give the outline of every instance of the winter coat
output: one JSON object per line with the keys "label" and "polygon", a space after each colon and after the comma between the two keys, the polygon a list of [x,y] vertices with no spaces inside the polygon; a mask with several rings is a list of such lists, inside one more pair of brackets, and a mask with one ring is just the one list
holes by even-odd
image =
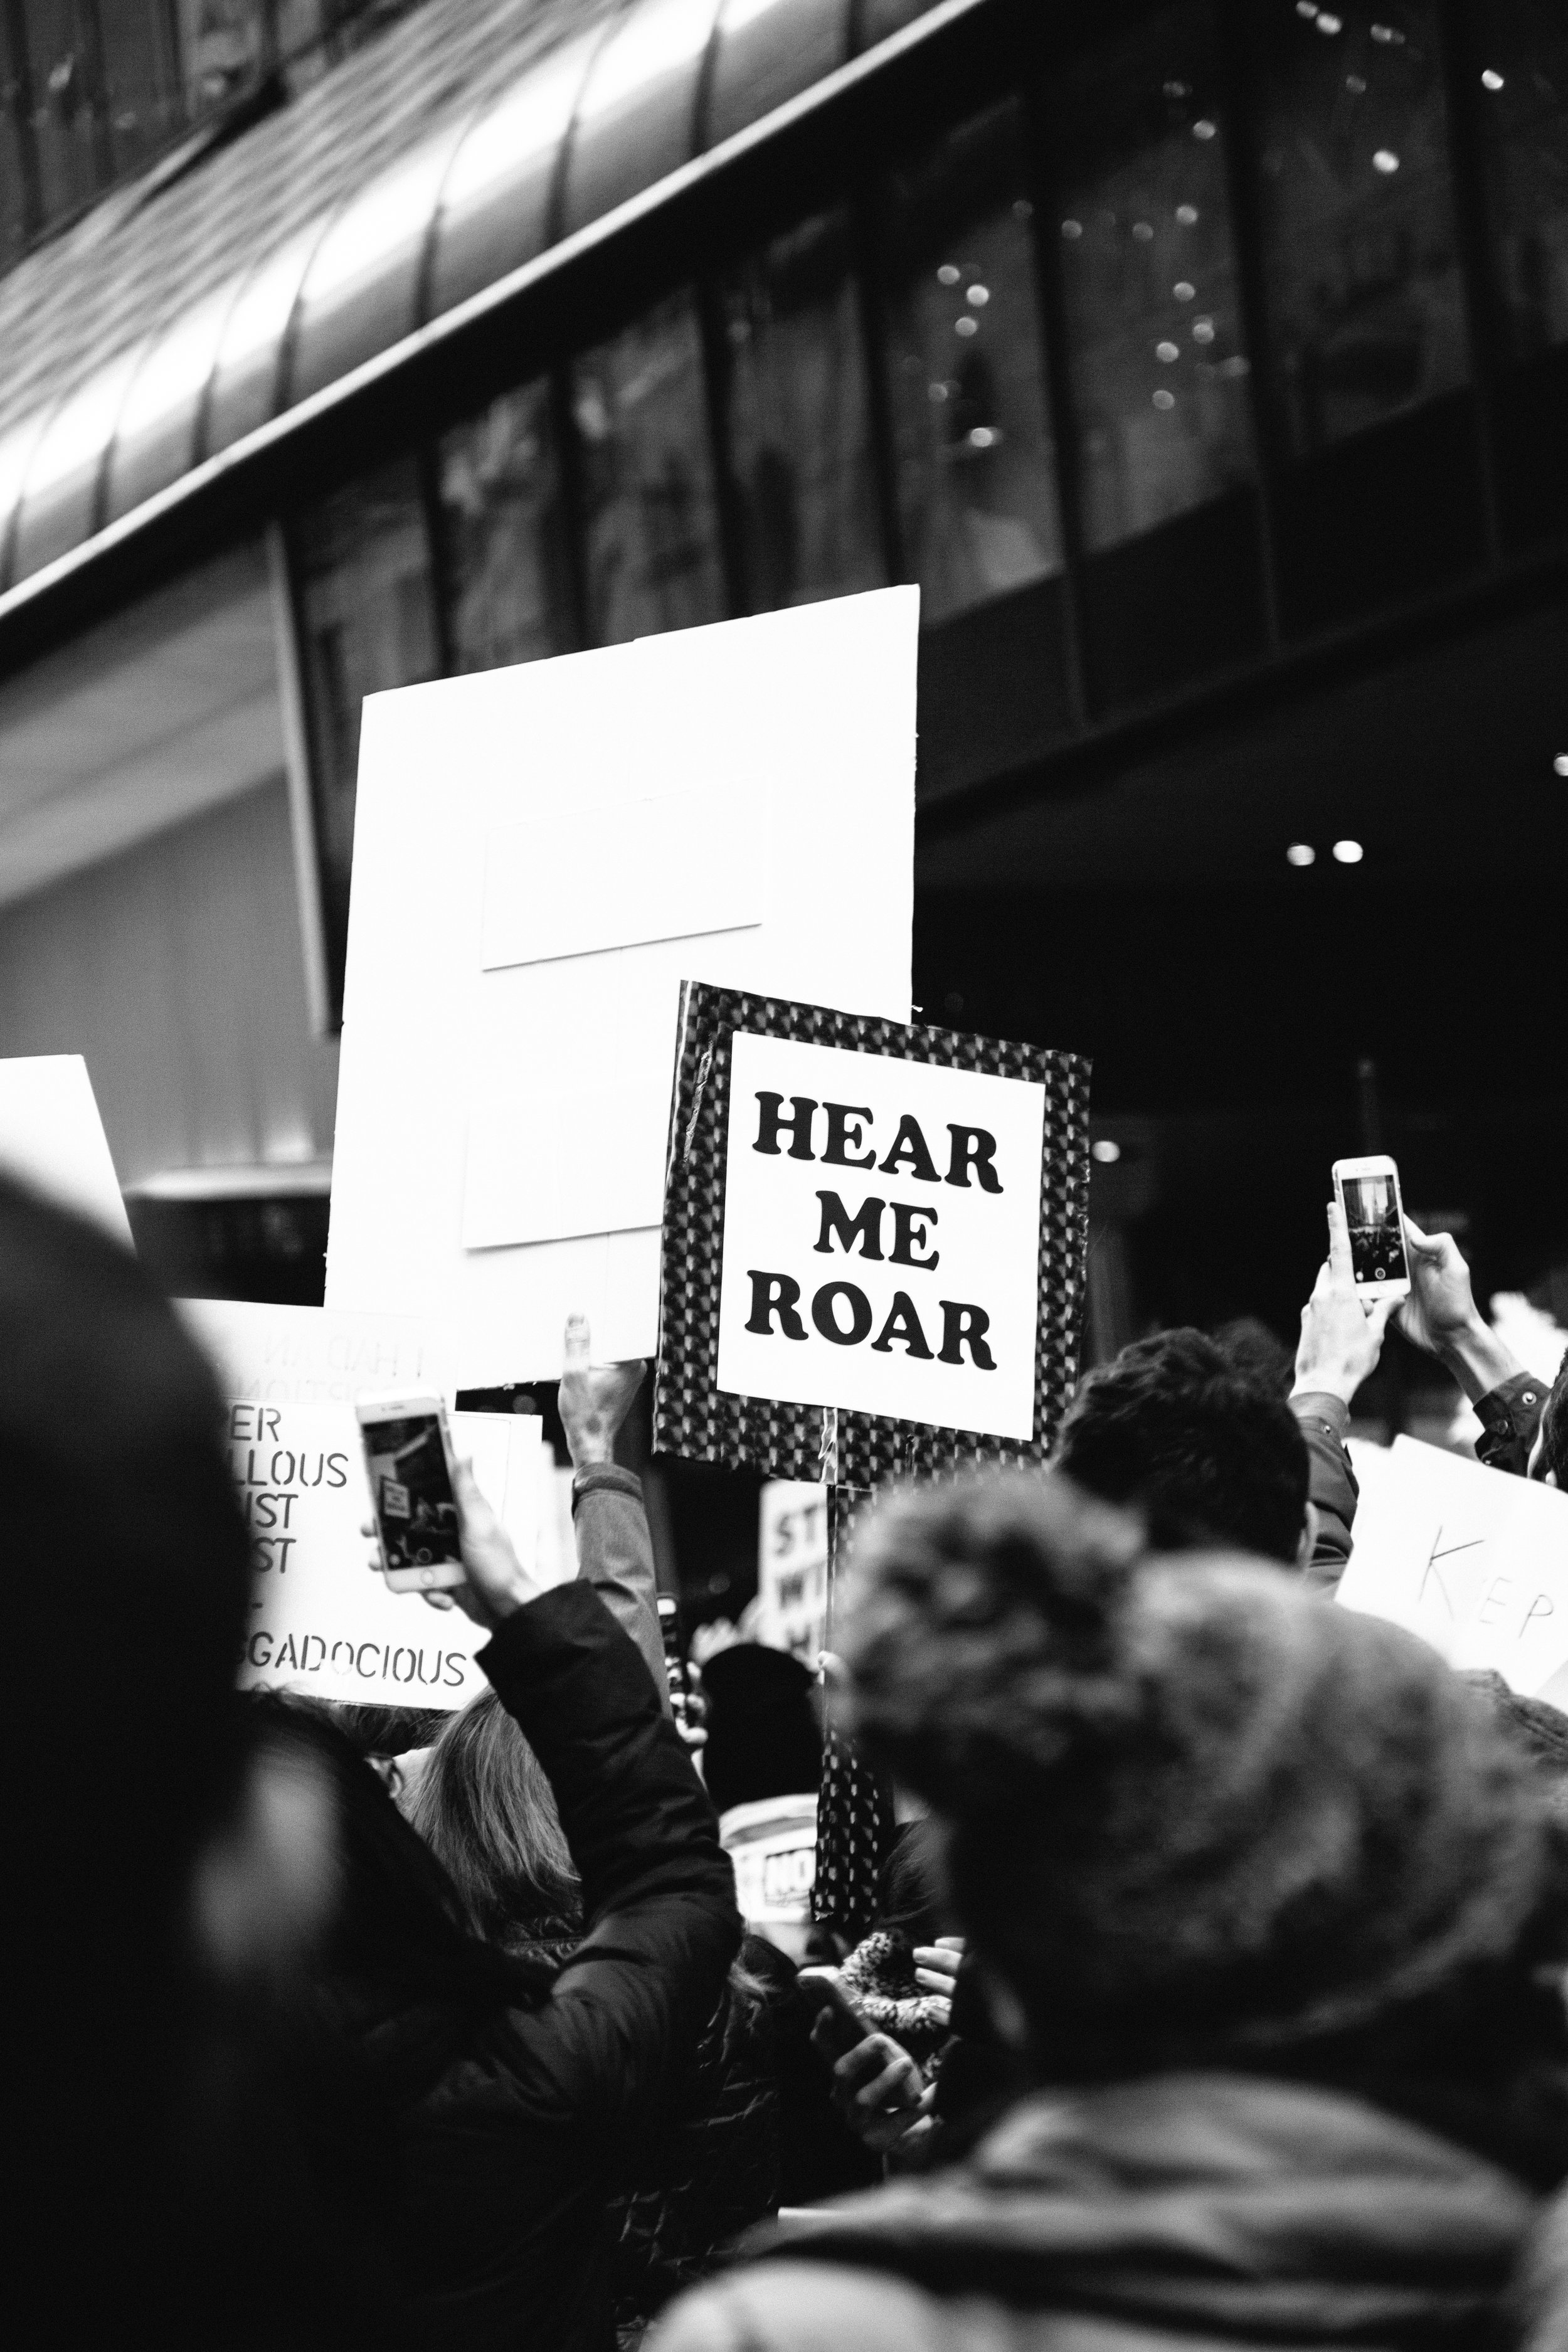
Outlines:
{"label": "winter coat", "polygon": [[619,2152],[712,2015],[740,1937],[730,1864],[719,1845],[716,1817],[637,1651],[592,1590],[574,1583],[552,1590],[504,1621],[479,1661],[547,1771],[583,1888],[585,1936],[537,2006],[464,2015],[452,2003],[411,2005],[367,1990],[361,1996],[360,2042],[395,2137],[401,2193],[396,2221],[404,2278],[430,2345],[472,2352],[598,2352],[614,2342],[605,2280],[610,2189]]}
{"label": "winter coat", "polygon": [[771,2233],[736,2271],[677,2304],[648,2342],[656,2352],[1214,2352],[1214,2347],[1357,2346],[1417,2352],[1494,2342],[1500,2303],[1538,2200],[1517,2178],[1455,2144],[1339,2093],[1237,2074],[1164,2075],[1069,2096],[1037,2093],[1017,2105],[961,2166],[845,2200]]}

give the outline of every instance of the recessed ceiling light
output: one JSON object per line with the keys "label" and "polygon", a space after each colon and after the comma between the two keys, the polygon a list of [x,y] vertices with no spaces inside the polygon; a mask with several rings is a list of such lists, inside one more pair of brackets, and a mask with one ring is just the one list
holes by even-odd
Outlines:
{"label": "recessed ceiling light", "polygon": [[1304,843],[1293,843],[1288,846],[1285,854],[1289,864],[1296,867],[1306,867],[1315,864],[1316,851],[1311,845]]}
{"label": "recessed ceiling light", "polygon": [[1098,1162],[1105,1165],[1113,1164],[1119,1160],[1121,1155],[1121,1147],[1110,1138],[1100,1138],[1091,1144],[1091,1156]]}
{"label": "recessed ceiling light", "polygon": [[1362,862],[1364,854],[1363,845],[1357,840],[1346,838],[1335,842],[1332,848],[1332,856],[1337,862],[1348,865]]}
{"label": "recessed ceiling light", "polygon": [[1568,753],[1559,753],[1553,760],[1552,763],[1555,773],[1560,777],[1568,777]]}

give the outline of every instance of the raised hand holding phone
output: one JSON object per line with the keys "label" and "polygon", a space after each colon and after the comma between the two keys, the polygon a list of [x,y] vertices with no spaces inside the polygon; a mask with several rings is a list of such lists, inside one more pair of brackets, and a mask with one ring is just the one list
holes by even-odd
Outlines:
{"label": "raised hand holding phone", "polygon": [[1355,1281],[1351,1242],[1342,1201],[1337,1197],[1327,1205],[1329,1253],[1320,1270],[1311,1294],[1301,1313],[1301,1332],[1296,1357],[1293,1393],[1333,1394],[1349,1406],[1356,1391],[1378,1363],[1387,1322],[1396,1302],[1392,1296],[1367,1297]]}

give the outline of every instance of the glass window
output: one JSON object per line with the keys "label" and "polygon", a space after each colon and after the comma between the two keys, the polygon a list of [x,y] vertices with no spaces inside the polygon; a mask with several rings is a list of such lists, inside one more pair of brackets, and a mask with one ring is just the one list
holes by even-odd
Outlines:
{"label": "glass window", "polygon": [[885,213],[889,348],[888,355],[906,564],[922,589],[922,617],[929,623],[1058,570],[1061,552],[1051,444],[1043,387],[1043,351],[1019,108],[1010,100],[960,129],[889,183]]}
{"label": "glass window", "polygon": [[167,142],[181,127],[185,118],[171,16],[163,0],[100,0],[100,21],[104,82],[113,170],[128,171]]}
{"label": "glass window", "polygon": [[1085,541],[1090,551],[1118,544],[1250,478],[1253,457],[1244,347],[1206,5],[1173,6],[1086,59],[1058,84],[1056,136],[1061,199],[1057,226],[1079,446]]}
{"label": "glass window", "polygon": [[439,447],[444,586],[452,662],[458,671],[480,670],[568,651],[574,642],[560,488],[547,383],[542,380],[500,397],[480,415],[445,435]]}
{"label": "glass window", "polygon": [[100,105],[93,70],[94,59],[81,13],[71,0],[28,0],[22,18],[27,45],[32,121],[43,220],[47,222],[89,203],[99,188],[101,177]]}
{"label": "glass window", "polygon": [[738,497],[748,603],[758,612],[885,584],[887,574],[881,541],[858,290],[850,265],[847,215],[834,213],[774,241],[722,286],[721,293],[728,362],[727,411],[728,457]]}
{"label": "glass window", "polygon": [[309,705],[324,917],[337,986],[341,987],[346,937],[361,708],[365,694],[433,677],[439,668],[426,515],[416,459],[406,457],[349,485],[302,515],[294,526],[293,543],[299,580],[303,660]]}
{"label": "glass window", "polygon": [[573,407],[583,455],[586,572],[591,639],[600,645],[723,618],[727,610],[708,429],[700,335],[693,299],[686,293],[661,304],[609,342],[584,355],[574,365]]}
{"label": "glass window", "polygon": [[32,230],[26,164],[22,150],[23,88],[11,28],[4,16],[0,16],[0,270],[10,266],[23,252]]}
{"label": "glass window", "polygon": [[248,89],[259,77],[267,47],[266,0],[179,0],[180,34],[188,107],[194,115],[225,104]]}
{"label": "glass window", "polygon": [[1482,58],[1479,108],[1488,171],[1496,263],[1512,359],[1568,341],[1568,20],[1560,0],[1480,0],[1473,14],[1475,47]]}
{"label": "glass window", "polygon": [[1275,360],[1291,446],[1298,455],[1329,444],[1450,390],[1468,379],[1468,363],[1450,182],[1436,5],[1429,0],[1336,0],[1335,10],[1274,0],[1250,13],[1258,41],[1258,112],[1266,264]]}

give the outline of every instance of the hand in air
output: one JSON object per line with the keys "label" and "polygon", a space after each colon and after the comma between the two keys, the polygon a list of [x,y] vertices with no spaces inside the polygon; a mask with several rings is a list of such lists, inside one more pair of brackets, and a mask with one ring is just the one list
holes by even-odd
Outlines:
{"label": "hand in air", "polygon": [[[479,1486],[469,1463],[460,1460],[455,1466],[453,1491],[458,1517],[460,1550],[466,1579],[461,1584],[420,1595],[430,1607],[444,1611],[456,1607],[476,1622],[491,1630],[545,1589],[529,1574],[518,1559],[510,1538]],[[379,1574],[382,1565],[379,1551],[374,1551],[368,1563]],[[362,1525],[362,1535],[374,1538],[374,1521]]]}
{"label": "hand in air", "polygon": [[577,1313],[567,1318],[558,1407],[571,1458],[577,1470],[614,1463],[614,1441],[642,1383],[647,1367],[642,1360],[594,1368],[590,1363],[590,1328],[587,1318]]}
{"label": "hand in air", "polygon": [[1411,1295],[1398,1306],[1396,1319],[1404,1335],[1429,1354],[1439,1355],[1472,1332],[1481,1320],[1475,1302],[1468,1267],[1451,1233],[1426,1234],[1407,1216],[1403,1220],[1412,1282]]}
{"label": "hand in air", "polygon": [[911,2143],[930,2132],[935,2085],[926,2085],[920,2067],[899,2042],[884,2033],[872,2033],[835,2060],[830,2019],[819,2018],[812,2034],[813,2044],[833,2065],[833,2104],[844,2122],[862,2143],[879,2154],[912,2153]]}
{"label": "hand in air", "polygon": [[914,1948],[915,1978],[923,1994],[942,1999],[950,2022],[952,1991],[964,1950],[964,1937],[949,1936],[937,1938],[934,1945]]}
{"label": "hand in air", "polygon": [[1301,1314],[1301,1332],[1295,1363],[1294,1393],[1331,1393],[1349,1406],[1357,1390],[1376,1367],[1394,1301],[1384,1298],[1363,1299],[1354,1282],[1351,1246],[1342,1208],[1337,1199],[1328,1204],[1329,1255],[1320,1270],[1311,1294]]}

